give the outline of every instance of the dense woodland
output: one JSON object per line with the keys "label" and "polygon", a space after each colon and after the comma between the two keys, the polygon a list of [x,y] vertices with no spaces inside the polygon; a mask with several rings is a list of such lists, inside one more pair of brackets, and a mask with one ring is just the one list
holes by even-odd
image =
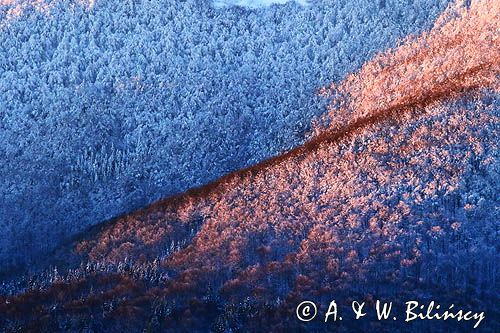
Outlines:
{"label": "dense woodland", "polygon": [[305,141],[313,118],[325,112],[324,100],[316,95],[318,88],[340,80],[348,73],[358,68],[378,51],[395,45],[401,37],[427,29],[448,2],[429,0],[412,3],[405,1],[310,1],[306,7],[294,2],[251,10],[240,7],[215,7],[208,1],[187,0],[122,1],[100,0],[91,2],[59,1],[0,1],[0,203],[0,272],[13,272],[13,265],[38,263],[53,248],[89,226],[150,203],[157,199],[212,181],[225,174],[278,154]]}
{"label": "dense woodland", "polygon": [[294,318],[295,306],[302,300],[311,298],[325,307],[333,297],[344,300],[341,306],[347,306],[350,298],[371,301],[380,298],[403,302],[409,299],[431,300],[486,311],[487,321],[478,331],[495,332],[499,330],[498,264],[499,178],[500,42],[498,38],[500,14],[496,1],[489,0],[453,7],[441,14],[432,29],[401,41],[400,46],[386,50],[365,63],[359,70],[320,90],[328,111],[313,122],[307,141],[279,157],[230,174],[207,186],[165,199],[89,231],[55,252],[52,269],[2,283],[0,302],[0,325],[12,330],[174,332],[263,332],[304,331],[471,332],[471,322],[421,322],[413,324],[346,321],[336,326],[325,325],[321,319],[305,324]]}

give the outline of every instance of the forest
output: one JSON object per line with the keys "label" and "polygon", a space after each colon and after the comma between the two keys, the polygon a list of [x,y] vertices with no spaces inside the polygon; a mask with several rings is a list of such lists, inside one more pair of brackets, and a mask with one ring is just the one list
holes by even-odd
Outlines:
{"label": "forest", "polygon": [[[162,199],[98,225],[57,246],[50,258],[50,266],[1,283],[0,293],[0,326],[8,331],[177,332],[472,332],[474,323],[421,321],[410,324],[391,320],[382,324],[370,316],[364,321],[348,320],[334,324],[318,319],[304,324],[295,318],[295,307],[307,298],[324,308],[334,296],[342,309],[349,307],[349,300],[358,299],[373,305],[375,299],[403,302],[416,299],[482,311],[487,315],[477,331],[496,332],[500,330],[498,284],[499,161],[500,51],[500,11],[495,0],[459,2],[439,13],[432,24],[417,34],[404,36],[393,45],[372,55],[357,68],[319,87],[315,96],[324,110],[311,120],[306,135],[297,144],[278,155],[226,173],[214,181]],[[281,8],[308,10],[290,2]]]}
{"label": "forest", "polygon": [[402,37],[428,29],[449,2],[444,0],[402,1],[309,1],[307,5],[296,2],[248,9],[240,6],[213,6],[210,1],[192,0],[113,1],[105,0],[82,2],[69,0],[37,1],[0,1],[0,203],[0,272],[5,274],[33,268],[53,249],[89,227],[144,206],[157,200],[215,180],[228,173],[251,165],[302,144],[310,136],[312,120],[326,113],[325,99],[317,95],[318,89],[343,78],[381,50],[395,46]]}

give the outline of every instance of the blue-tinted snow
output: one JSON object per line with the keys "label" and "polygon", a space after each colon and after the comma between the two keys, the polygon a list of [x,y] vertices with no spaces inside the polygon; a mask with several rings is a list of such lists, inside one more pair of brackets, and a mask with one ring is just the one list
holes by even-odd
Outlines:
{"label": "blue-tinted snow", "polygon": [[[211,181],[225,174],[281,152],[303,141],[312,118],[323,112],[322,102],[314,95],[318,88],[358,68],[378,51],[395,45],[399,38],[429,27],[446,5],[446,0],[424,0],[416,2],[381,0],[362,0],[310,1],[307,7],[294,2],[253,10],[240,7],[216,8],[208,1],[188,0],[116,1],[98,0],[91,9],[69,1],[55,2],[49,12],[26,9],[21,17],[11,21],[0,33],[0,226],[1,233],[0,261],[4,270],[12,263],[30,261],[86,227],[166,196]],[[0,8],[0,18],[10,6]]]}

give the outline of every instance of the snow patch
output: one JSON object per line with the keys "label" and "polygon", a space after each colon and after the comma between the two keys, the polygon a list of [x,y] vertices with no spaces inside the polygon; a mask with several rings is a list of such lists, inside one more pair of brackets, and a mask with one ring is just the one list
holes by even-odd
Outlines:
{"label": "snow patch", "polygon": [[273,4],[284,4],[291,1],[294,1],[302,5],[307,5],[307,0],[215,0],[213,4],[217,7],[238,6],[253,8],[257,8],[262,7],[269,6]]}

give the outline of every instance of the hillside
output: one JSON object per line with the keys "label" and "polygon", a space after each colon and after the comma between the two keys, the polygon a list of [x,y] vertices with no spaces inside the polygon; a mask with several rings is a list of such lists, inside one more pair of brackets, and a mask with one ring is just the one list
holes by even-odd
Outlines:
{"label": "hillside", "polygon": [[147,205],[159,199],[207,184],[233,171],[250,166],[304,143],[312,119],[324,113],[324,101],[315,95],[318,88],[342,79],[372,57],[376,52],[395,45],[401,37],[427,29],[448,4],[448,0],[427,0],[414,3],[395,1],[375,2],[371,0],[357,1],[355,6],[348,0],[317,1],[305,7],[295,2],[252,9],[237,6],[215,7],[207,0],[99,1],[55,1],[2,0],[0,4],[0,161],[0,261],[0,275],[33,267],[51,251],[91,226]]}
{"label": "hillside", "polygon": [[307,324],[295,319],[295,308],[301,300],[312,299],[325,308],[333,297],[343,300],[341,306],[347,308],[350,299],[432,300],[486,310],[487,318],[478,330],[490,333],[499,329],[498,284],[499,161],[498,156],[500,89],[500,13],[496,1],[474,1],[468,5],[455,5],[441,14],[430,30],[404,39],[399,45],[376,55],[355,72],[319,91],[328,102],[328,112],[314,121],[305,143],[283,154],[229,174],[212,183],[157,202],[131,214],[126,214],[81,235],[68,249],[62,246],[56,256],[66,265],[4,286],[5,296],[0,297],[0,326],[24,329],[114,331],[218,331],[325,331],[332,328],[339,331],[471,331],[474,323],[421,321],[409,324],[399,322],[383,323],[373,320],[324,324],[320,318]]}

